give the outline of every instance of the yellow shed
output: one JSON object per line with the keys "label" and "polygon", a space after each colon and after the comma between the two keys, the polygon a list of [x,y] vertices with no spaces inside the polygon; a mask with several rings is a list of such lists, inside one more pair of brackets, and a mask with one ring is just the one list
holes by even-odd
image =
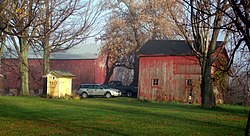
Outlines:
{"label": "yellow shed", "polygon": [[51,97],[58,97],[60,98],[65,97],[66,93],[67,95],[71,95],[72,85],[72,79],[76,76],[70,73],[65,71],[54,70],[47,74],[46,77],[46,85],[45,85],[47,89],[47,95]]}

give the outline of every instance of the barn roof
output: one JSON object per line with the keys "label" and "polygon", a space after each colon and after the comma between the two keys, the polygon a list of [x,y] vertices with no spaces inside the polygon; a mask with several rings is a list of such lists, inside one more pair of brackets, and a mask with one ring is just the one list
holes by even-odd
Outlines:
{"label": "barn roof", "polygon": [[[86,53],[81,54],[67,53],[61,52],[57,52],[55,53],[51,53],[50,59],[59,60],[82,60],[80,59],[86,60],[93,59],[93,60],[98,58],[98,54]],[[18,55],[13,53],[5,52],[4,52],[2,56],[3,58],[8,59],[17,59],[18,57]],[[34,53],[30,51],[28,54],[28,58],[31,59],[43,59],[43,55],[41,53],[39,54],[34,54]]]}
{"label": "barn roof", "polygon": [[62,60],[70,60],[85,59],[95,59],[99,56],[96,54],[86,54],[88,53],[84,54],[73,54],[59,53],[53,53],[55,54],[51,54],[51,59]]}
{"label": "barn roof", "polygon": [[[67,50],[60,51],[56,52],[51,52],[51,53],[50,59],[59,60],[89,60],[89,59],[93,60],[98,58],[99,50],[100,52],[99,48],[102,46],[100,44],[96,44],[87,43],[83,44],[80,44],[73,47]],[[43,59],[43,49],[31,48],[28,50],[28,58],[31,59]],[[5,49],[2,55],[3,58],[8,59],[18,59],[18,55],[15,51],[14,46],[12,49],[12,47],[7,50],[8,49]]]}
{"label": "barn roof", "polygon": [[143,46],[139,52],[139,54],[144,55],[193,55],[193,53],[189,46],[187,45],[186,41],[182,40],[148,40],[144,46]]}
{"label": "barn roof", "polygon": [[[194,55],[194,54],[191,48],[190,48],[185,40],[148,40],[145,45],[140,49],[139,54],[142,55],[170,55],[174,56],[177,55],[190,56]],[[222,42],[217,42],[217,46],[218,48],[221,43]]]}

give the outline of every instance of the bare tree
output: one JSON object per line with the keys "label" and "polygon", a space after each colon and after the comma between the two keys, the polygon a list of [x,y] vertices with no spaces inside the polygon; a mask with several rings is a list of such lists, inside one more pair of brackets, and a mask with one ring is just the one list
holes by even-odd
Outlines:
{"label": "bare tree", "polygon": [[[217,57],[216,58],[217,41],[219,36],[222,32],[222,30],[224,23],[225,16],[223,11],[227,11],[227,1],[214,1],[210,0],[206,1],[194,0],[184,0],[180,2],[186,10],[186,14],[185,23],[183,20],[179,20],[175,17],[175,13],[170,10],[172,16],[187,42],[190,47],[194,52],[200,62],[202,79],[201,80],[201,85],[202,105],[203,107],[210,108],[215,106],[215,97],[213,91],[213,79],[211,71],[213,65],[216,61]],[[224,32],[224,42],[222,42],[221,48],[224,48],[226,39],[228,38],[228,32]],[[171,10],[173,7],[169,7]]]}
{"label": "bare tree", "polygon": [[50,70],[49,64],[50,54],[52,52],[63,50],[66,50],[75,46],[79,44],[83,41],[98,34],[99,30],[97,30],[98,26],[97,26],[99,17],[102,15],[103,8],[101,4],[102,1],[97,2],[94,0],[83,1],[73,0],[58,0],[60,1],[52,0],[44,0],[44,7],[41,15],[42,15],[45,20],[40,33],[43,38],[40,40],[38,40],[42,46],[44,54],[43,53],[44,63],[44,74],[48,73]]}

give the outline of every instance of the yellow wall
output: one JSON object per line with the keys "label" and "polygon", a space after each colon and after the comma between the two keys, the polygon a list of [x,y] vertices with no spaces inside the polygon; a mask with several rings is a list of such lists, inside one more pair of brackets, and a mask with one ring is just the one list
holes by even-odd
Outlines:
{"label": "yellow wall", "polygon": [[71,83],[72,79],[70,78],[59,78],[59,90],[60,94],[59,97],[65,97],[65,94],[71,95],[71,86],[72,84]]}
{"label": "yellow wall", "polygon": [[[72,84],[72,80],[71,78],[57,77],[56,77],[50,74],[48,74],[47,77],[47,94],[51,97],[65,97],[65,94],[71,95]],[[54,80],[53,78],[54,77]]]}

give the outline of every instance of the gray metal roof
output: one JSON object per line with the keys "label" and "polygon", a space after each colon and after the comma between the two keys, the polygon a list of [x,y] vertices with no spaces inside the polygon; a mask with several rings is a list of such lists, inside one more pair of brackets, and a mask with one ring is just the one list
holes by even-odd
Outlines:
{"label": "gray metal roof", "polygon": [[[51,55],[50,59],[59,59],[63,60],[76,59],[96,59],[98,56],[100,50],[99,49],[101,45],[97,44],[83,44],[85,45],[80,44],[76,46],[67,50],[55,52],[51,53]],[[43,59],[43,50],[39,48],[40,49],[34,48],[30,48],[28,51],[28,58],[31,59]],[[9,59],[17,59],[18,57],[17,53],[16,53],[14,48],[10,50],[12,51],[10,53],[10,51],[6,49],[3,53],[2,58]]]}
{"label": "gray metal roof", "polygon": [[75,60],[78,59],[95,59],[99,56],[96,54],[74,54],[60,53],[53,53],[55,54],[51,54],[51,59],[67,60],[73,59]]}

